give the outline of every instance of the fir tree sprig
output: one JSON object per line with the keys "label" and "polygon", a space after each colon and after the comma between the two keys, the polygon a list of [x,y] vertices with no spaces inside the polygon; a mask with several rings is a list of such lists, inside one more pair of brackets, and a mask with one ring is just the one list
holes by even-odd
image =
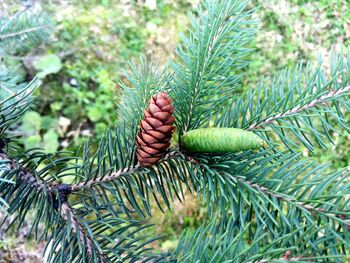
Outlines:
{"label": "fir tree sprig", "polygon": [[[346,178],[347,174],[346,170],[342,172],[323,173],[327,166],[316,166],[303,160],[298,160],[297,156],[285,154],[270,154],[264,152],[257,155],[253,153],[249,156],[245,155],[220,158],[218,155],[209,161],[200,158],[200,165],[207,175],[206,179],[202,179],[202,187],[199,193],[211,203],[224,210],[229,204],[233,217],[240,217],[244,222],[252,220],[253,213],[246,217],[244,211],[250,211],[254,213],[258,224],[269,225],[271,229],[280,227],[279,222],[284,222],[288,225],[294,225],[289,217],[294,211],[303,215],[311,225],[322,217],[335,223],[340,222],[344,230],[349,229],[349,214],[347,206],[341,197],[348,194]],[[332,183],[340,187],[328,192],[327,186]],[[288,213],[284,212],[284,206],[288,205]],[[275,209],[273,215],[270,209]],[[225,193],[223,199],[221,193]],[[331,191],[336,191],[336,195]]]}
{"label": "fir tree sprig", "polygon": [[[0,190],[4,198],[9,204],[7,212],[11,215],[15,210],[19,215],[13,220],[12,224],[16,222],[21,226],[26,215],[30,211],[30,207],[34,207],[38,211],[34,216],[31,230],[39,240],[49,237],[48,244],[48,261],[58,261],[74,260],[89,262],[112,262],[117,259],[122,261],[148,258],[147,249],[143,248],[158,237],[150,237],[137,233],[150,226],[134,220],[122,219],[120,210],[114,209],[112,215],[107,208],[90,206],[86,202],[84,208],[74,209],[75,202],[71,205],[68,197],[72,193],[71,185],[52,182],[53,178],[60,177],[60,172],[65,173],[70,170],[59,166],[67,163],[68,159],[58,159],[54,160],[50,157],[45,156],[33,152],[28,158],[28,162],[23,160],[18,162],[5,154],[0,155],[2,165],[6,165],[6,169],[2,169],[3,179],[0,184]],[[56,171],[54,177],[45,174],[50,168]],[[125,236],[121,233],[129,229],[131,234]],[[42,166],[48,157],[52,163]],[[40,222],[45,222],[44,230],[39,228]],[[16,184],[10,183],[9,179],[15,180]],[[44,168],[34,173],[39,166]],[[116,240],[112,242],[113,237],[109,234],[115,235]],[[163,257],[160,255],[155,255],[150,258]],[[33,163],[37,157],[41,161],[35,161],[35,167]]]}
{"label": "fir tree sprig", "polygon": [[127,81],[120,83],[122,92],[120,100],[118,104],[118,113],[119,123],[123,124],[123,125],[131,137],[134,138],[138,130],[137,124],[139,124],[142,118],[144,111],[151,96],[160,91],[165,89],[164,83],[167,78],[165,69],[161,72],[158,65],[151,59],[149,60],[145,57],[139,57],[139,66],[137,66],[133,63],[128,64],[132,73],[125,70],[124,74]]}
{"label": "fir tree sprig", "polygon": [[[216,219],[214,219],[200,226],[197,230],[192,232],[188,230],[181,236],[177,250],[171,255],[179,262],[238,262],[290,262],[328,262],[330,261],[341,262],[350,258],[346,255],[327,255],[326,251],[332,251],[334,247],[334,243],[323,244],[321,245],[317,236],[319,232],[323,232],[323,227],[317,228],[310,228],[306,226],[296,228],[288,232],[281,232],[274,238],[270,239],[263,228],[258,228],[251,232],[249,230],[249,225],[242,228],[239,222],[231,219],[223,223]],[[248,242],[247,236],[250,237]]]}
{"label": "fir tree sprig", "polygon": [[262,120],[258,123],[254,123],[250,125],[248,129],[251,130],[258,129],[277,121],[278,119],[287,118],[293,115],[295,115],[303,111],[308,110],[314,107],[321,106],[329,100],[334,100],[337,96],[346,95],[350,92],[350,86],[347,86],[343,88],[342,89],[330,91],[330,92],[326,94],[321,96],[320,98],[316,98],[307,104],[301,106],[297,106],[282,113],[280,113]]}
{"label": "fir tree sprig", "polygon": [[107,183],[122,177],[125,176],[130,175],[137,172],[141,170],[139,165],[135,165],[134,167],[128,167],[117,171],[109,175],[103,176],[98,178],[94,180],[94,179],[88,181],[75,184],[72,185],[72,192],[75,192],[81,190],[85,188],[90,188],[94,186],[92,185],[99,185],[97,184]]}
{"label": "fir tree sprig", "polygon": [[242,77],[238,72],[247,65],[245,58],[251,50],[245,47],[251,41],[256,31],[255,27],[256,23],[251,17],[251,12],[246,10],[248,1],[237,1],[233,0],[221,1],[206,0],[196,11],[196,16],[190,17],[191,25],[187,34],[181,35],[181,41],[176,50],[179,62],[170,64],[174,72],[172,80],[169,84],[173,93],[175,109],[176,109],[177,125],[180,135],[189,130],[197,128],[207,123],[210,118],[215,115],[219,108],[227,102],[234,90],[238,87]]}
{"label": "fir tree sprig", "polygon": [[349,97],[350,91],[350,59],[350,50],[347,55],[339,54],[333,54],[330,67],[330,74],[323,69],[321,60],[316,68],[308,64],[304,67],[300,65],[293,70],[285,70],[272,80],[263,80],[254,88],[248,90],[233,100],[230,109],[222,112],[215,122],[214,126],[229,127],[239,127],[257,132],[271,145],[277,145],[276,136],[287,148],[298,153],[302,146],[313,152],[316,144],[322,148],[327,148],[327,142],[333,142],[333,134],[341,128],[349,132],[350,128],[344,113],[350,109]]}
{"label": "fir tree sprig", "polygon": [[94,257],[97,253],[97,258],[102,262],[107,262],[107,259],[105,255],[98,249],[93,250],[95,245],[94,243],[90,236],[85,232],[84,228],[81,224],[75,217],[73,209],[69,206],[69,204],[65,202],[61,204],[60,211],[61,216],[67,223],[68,227],[68,231],[70,230],[75,234],[79,236],[80,241],[86,248],[88,255]]}
{"label": "fir tree sprig", "polygon": [[34,8],[26,8],[10,16],[5,16],[1,17],[0,22],[0,53],[14,54],[20,52],[24,52],[28,51],[32,48],[37,46],[47,41],[52,33],[54,27],[53,22],[49,15]]}
{"label": "fir tree sprig", "polygon": [[93,208],[87,204],[82,208],[74,208],[65,202],[60,205],[60,212],[61,218],[65,221],[58,223],[58,230],[54,231],[49,240],[46,250],[48,250],[48,262],[64,262],[68,261],[87,262],[123,262],[127,261],[134,262],[138,260],[150,261],[162,257],[162,255],[147,255],[148,249],[146,245],[158,238],[150,237],[142,232],[151,226],[136,220],[127,220],[116,214],[111,215],[102,208]]}
{"label": "fir tree sprig", "polygon": [[[0,130],[3,135],[10,125],[17,121],[28,109],[31,103],[31,95],[39,85],[38,79],[34,79],[28,83],[21,83],[20,85],[16,85],[17,89],[13,91],[11,86],[11,92],[8,93],[7,82],[2,82],[3,79],[0,79],[0,116],[1,120],[0,125]],[[6,69],[5,72],[9,72]]]}

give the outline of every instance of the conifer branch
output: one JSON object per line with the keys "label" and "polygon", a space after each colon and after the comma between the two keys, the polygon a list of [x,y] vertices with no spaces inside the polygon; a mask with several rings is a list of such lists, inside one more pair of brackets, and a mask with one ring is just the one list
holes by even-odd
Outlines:
{"label": "conifer branch", "polygon": [[350,92],[350,86],[346,86],[346,87],[337,90],[333,90],[326,94],[321,96],[322,97],[317,98],[306,104],[299,106],[297,106],[283,113],[276,114],[267,118],[264,119],[257,123],[254,123],[249,126],[248,130],[252,130],[262,128],[262,127],[270,124],[279,119],[289,117],[296,114],[314,107],[327,101],[328,100],[332,99],[337,96],[341,96],[342,95]]}
{"label": "conifer branch", "polygon": [[231,0],[221,1],[215,1],[205,0],[202,5],[198,7],[196,16],[191,17],[191,23],[188,34],[182,36],[181,42],[176,49],[176,53],[178,57],[177,63],[170,63],[174,72],[172,80],[169,84],[173,93],[178,130],[181,135],[187,131],[200,127],[216,114],[222,105],[228,101],[234,89],[238,87],[241,77],[238,70],[243,68],[248,64],[245,60],[251,50],[246,47],[256,32],[256,21],[252,19],[250,10],[246,12],[248,1],[235,1]]}
{"label": "conifer branch", "polygon": [[[309,262],[309,261],[315,259],[312,257],[289,257],[283,256],[283,257],[276,259],[275,258],[275,262]],[[263,260],[255,261],[253,262],[257,263],[266,263],[273,262],[273,260],[269,259],[261,259]],[[251,262],[246,262],[248,263],[252,263],[253,261],[249,261]]]}
{"label": "conifer branch", "polygon": [[[142,220],[134,219],[135,214],[143,218],[151,214],[153,199],[162,211],[165,206],[170,209],[173,199],[184,200],[184,188],[195,191],[208,206],[208,215],[217,218],[207,227],[202,227],[181,239],[174,257],[175,262],[239,262],[298,261],[338,259],[348,254],[350,225],[348,200],[350,183],[343,172],[324,173],[328,166],[312,164],[296,155],[278,151],[275,145],[278,138],[292,153],[302,144],[313,151],[315,142],[323,148],[330,141],[336,124],[350,131],[344,111],[349,111],[350,103],[344,95],[350,93],[350,52],[346,60],[342,54],[333,56],[330,75],[320,65],[316,68],[299,66],[292,72],[287,70],[274,79],[235,96],[230,111],[226,108],[234,92],[241,84],[243,75],[241,71],[248,63],[246,59],[251,50],[247,47],[256,31],[256,24],[248,7],[248,0],[205,0],[191,20],[191,27],[176,50],[178,58],[170,64],[172,73],[159,72],[157,66],[142,59],[140,69],[132,64],[127,84],[122,84],[122,94],[118,112],[120,125],[107,131],[97,147],[84,146],[82,152],[73,157],[45,154],[40,151],[30,150],[23,155],[21,149],[5,153],[13,145],[5,132],[29,107],[31,93],[37,85],[35,80],[27,85],[6,71],[0,71],[0,88],[4,91],[0,99],[1,130],[0,149],[0,203],[8,202],[7,213],[17,215],[13,221],[20,229],[29,211],[36,210],[30,232],[43,239],[50,236],[48,262],[157,262],[166,261],[167,255],[147,255],[150,243],[157,239],[144,234],[147,227]],[[148,100],[153,93],[169,89],[174,100],[179,142],[185,132],[216,123],[212,126],[254,130],[272,147],[250,150],[204,153],[194,153],[190,156],[173,148],[164,159],[164,153],[148,167],[141,161],[135,146],[136,133]],[[8,18],[0,19],[0,52],[16,54],[23,53],[47,40],[51,29],[49,16],[33,12],[22,12],[15,15],[16,19]],[[71,184],[59,183],[73,177],[75,181]],[[74,198],[67,199],[72,192]]]}
{"label": "conifer branch", "polygon": [[72,192],[74,192],[78,191],[82,189],[89,188],[95,185],[100,184],[106,183],[114,180],[124,176],[129,175],[135,172],[140,171],[141,166],[137,164],[133,167],[128,167],[120,170],[109,175],[104,176],[94,179],[92,179],[88,181],[75,184],[72,184],[71,187]]}
{"label": "conifer branch", "polygon": [[20,165],[14,160],[4,153],[0,153],[0,161],[6,163],[6,169],[19,172],[18,173],[18,177],[16,178],[28,184],[32,187],[38,189],[36,190],[40,192],[44,191],[51,192],[55,188],[51,185],[47,184],[44,180],[36,178],[33,172]]}
{"label": "conifer branch", "polygon": [[88,250],[89,255],[92,255],[93,251],[97,251],[102,262],[108,262],[108,260],[106,256],[98,249],[94,249],[95,245],[90,236],[85,232],[85,228],[84,227],[75,216],[73,207],[70,207],[68,203],[65,202],[61,204],[60,210],[60,214],[63,219],[67,222],[70,222],[72,230],[72,232],[76,234],[78,231],[79,233],[79,237],[82,244],[86,244],[87,252]]}
{"label": "conifer branch", "polygon": [[9,94],[13,96],[16,96],[16,93],[11,90],[12,89],[7,88],[4,84],[0,82],[0,89],[2,89]]}
{"label": "conifer branch", "polygon": [[42,30],[46,30],[50,29],[46,26],[42,25],[43,26],[39,26],[31,28],[30,28],[16,32],[13,32],[5,34],[0,35],[0,41],[2,41],[9,38],[17,37],[21,35],[24,35],[29,33],[40,32]]}
{"label": "conifer branch", "polygon": [[17,171],[18,175],[16,178],[36,189],[37,192],[45,192],[51,197],[50,193],[53,193],[56,189],[61,195],[61,191],[64,195],[65,194],[60,208],[60,212],[61,218],[67,223],[69,220],[73,233],[79,232],[79,237],[81,242],[86,245],[87,250],[90,255],[92,255],[93,251],[98,251],[100,258],[102,262],[108,262],[107,257],[98,249],[93,249],[94,243],[89,235],[88,236],[84,229],[84,226],[80,224],[78,219],[75,217],[74,210],[66,201],[66,195],[71,192],[69,185],[57,184],[50,184],[41,179],[38,180],[35,176],[33,172],[24,167],[20,165],[14,160],[4,153],[0,153],[0,161],[5,163],[8,170]]}
{"label": "conifer branch", "polygon": [[[327,73],[323,68],[321,61],[316,67],[299,65],[292,70],[286,69],[272,79],[262,79],[255,88],[251,88],[239,96],[232,100],[231,110],[224,108],[215,121],[214,126],[225,127],[232,127],[253,130],[258,133],[270,145],[277,145],[276,139],[293,152],[298,152],[301,146],[305,147],[311,152],[315,152],[315,144],[322,148],[327,148],[327,142],[333,142],[332,135],[340,127],[349,132],[350,128],[345,114],[350,105],[346,95],[350,94],[349,64],[344,54],[333,54],[331,61],[331,73]],[[270,129],[263,129],[266,125]]]}
{"label": "conifer branch", "polygon": [[[91,179],[87,181],[73,184],[69,186],[71,186],[71,190],[72,192],[76,192],[83,189],[89,188],[93,186],[102,184],[107,183],[122,177],[130,175],[134,173],[140,172],[144,170],[146,168],[137,163],[136,165],[132,165],[119,170],[108,175],[106,174],[100,177]],[[172,159],[178,157],[184,158],[184,157],[183,153],[177,150],[173,150],[169,152],[168,152],[166,156],[158,163],[161,163],[167,160]]]}
{"label": "conifer branch", "polygon": [[18,12],[10,17],[1,17],[0,22],[0,52],[8,55],[18,53],[18,51],[23,52],[29,51],[30,49],[39,45],[46,42],[52,31],[53,27],[53,23],[49,15],[31,8],[29,8]]}
{"label": "conifer branch", "polygon": [[301,201],[298,201],[288,196],[285,196],[279,193],[277,193],[265,187],[260,185],[241,177],[237,177],[238,181],[240,181],[243,183],[247,184],[252,188],[266,195],[268,195],[277,199],[283,201],[287,202],[299,208],[300,209],[306,210],[310,212],[314,212],[322,214],[327,217],[333,220],[338,221],[342,221],[340,222],[345,224],[344,225],[346,229],[350,230],[350,224],[346,223],[342,220],[343,214],[332,211],[329,211],[325,209],[316,207],[314,206]]}

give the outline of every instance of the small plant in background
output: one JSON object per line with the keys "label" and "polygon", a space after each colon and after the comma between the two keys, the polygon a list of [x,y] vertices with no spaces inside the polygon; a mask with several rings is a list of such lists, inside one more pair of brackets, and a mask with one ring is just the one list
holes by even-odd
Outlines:
{"label": "small plant in background", "polygon": [[[37,79],[28,82],[18,81],[16,75],[4,70],[1,74],[5,88],[0,103],[1,122],[0,189],[2,209],[14,216],[11,224],[21,229],[25,218],[33,211],[29,234],[33,234],[37,240],[47,242],[45,260],[51,262],[248,262],[295,261],[343,262],[349,259],[350,227],[348,168],[335,171],[311,158],[302,158],[300,153],[306,149],[311,155],[319,149],[326,149],[333,140],[334,133],[350,130],[346,115],[350,107],[350,54],[333,53],[328,71],[323,69],[322,59],[316,66],[308,64],[282,71],[273,79],[263,79],[253,88],[242,88],[244,73],[254,52],[249,46],[257,31],[257,23],[248,7],[248,1],[218,1],[206,0],[196,9],[187,32],[183,34],[175,52],[177,57],[162,71],[150,60],[142,57],[138,65],[130,64],[130,70],[122,84],[117,123],[102,134],[98,145],[85,143],[77,154],[54,151],[54,136],[49,134],[53,124],[29,109],[33,99],[32,95],[40,84]],[[186,192],[194,193],[207,209],[201,226],[194,230],[185,231],[175,249],[162,253],[150,250],[150,244],[156,240],[145,220],[152,217],[152,203],[162,211],[170,210],[175,200],[186,203]],[[10,132],[21,116],[26,119],[27,128],[46,151],[28,146]],[[0,29],[0,38],[6,39],[8,45],[24,36],[30,39],[27,30],[3,34]],[[39,65],[42,75],[59,70],[60,64],[52,57],[41,60],[52,65],[48,68]],[[7,94],[8,84],[15,90]],[[98,114],[92,110],[95,119]]]}
{"label": "small plant in background", "polygon": [[[48,16],[44,16],[42,10],[55,13],[50,15],[55,21],[55,33],[41,41],[36,37],[31,40],[34,45],[28,47],[20,52],[14,49],[9,52],[3,53],[5,64],[9,67],[14,67],[21,72],[22,76],[29,79],[36,75],[42,82],[42,88],[35,93],[38,97],[32,109],[53,124],[36,131],[30,131],[26,134],[33,135],[37,139],[31,138],[32,146],[41,147],[45,146],[43,135],[48,132],[57,138],[58,149],[68,148],[70,150],[77,150],[82,143],[88,140],[96,142],[103,137],[104,130],[112,123],[116,121],[115,109],[120,91],[118,84],[121,77],[120,71],[127,66],[127,60],[146,50],[146,45],[158,24],[172,23],[170,18],[175,10],[189,6],[181,1],[175,4],[167,3],[158,4],[158,10],[151,10],[146,6],[140,6],[136,3],[124,4],[114,1],[107,3],[85,5],[79,2],[61,3],[56,6],[49,3],[25,7],[28,12],[27,16],[33,14],[38,16],[34,23],[40,23],[47,28],[53,29],[54,24]],[[18,8],[15,3],[8,3],[3,6],[10,13]],[[6,40],[1,44],[5,46]],[[148,26],[139,27],[144,24]],[[42,33],[48,35],[46,31]]]}

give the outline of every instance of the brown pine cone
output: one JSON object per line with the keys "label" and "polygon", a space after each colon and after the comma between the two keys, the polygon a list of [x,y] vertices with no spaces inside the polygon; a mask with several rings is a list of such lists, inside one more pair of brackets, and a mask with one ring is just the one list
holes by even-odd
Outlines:
{"label": "brown pine cone", "polygon": [[143,166],[151,166],[157,163],[165,154],[167,149],[170,145],[170,140],[175,127],[172,125],[176,119],[172,114],[174,110],[174,106],[171,104],[172,100],[168,96],[166,92],[161,92],[150,98],[148,109],[144,110],[144,117],[140,125],[140,129],[136,139],[137,143],[137,150],[136,152],[139,163]]}

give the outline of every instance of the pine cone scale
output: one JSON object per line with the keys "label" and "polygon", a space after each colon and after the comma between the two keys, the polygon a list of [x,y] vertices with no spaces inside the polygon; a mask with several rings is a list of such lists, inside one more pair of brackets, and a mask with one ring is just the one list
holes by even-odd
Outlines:
{"label": "pine cone scale", "polygon": [[152,146],[152,148],[157,149],[159,150],[166,149],[170,146],[170,143],[153,143]]}
{"label": "pine cone scale", "polygon": [[152,118],[153,117],[148,111],[144,110],[144,116],[147,118]]}
{"label": "pine cone scale", "polygon": [[[156,100],[156,102],[159,107],[163,107],[169,105],[169,100],[165,99],[160,99]],[[171,99],[170,102],[171,104]]]}
{"label": "pine cone scale", "polygon": [[136,153],[139,163],[143,166],[151,166],[157,163],[160,159],[164,157],[169,146],[172,134],[175,128],[173,125],[175,118],[172,114],[175,108],[171,103],[171,100],[165,92],[160,92],[150,99],[148,108],[144,112],[144,117],[140,125],[140,129],[136,139],[136,147],[137,145]]}
{"label": "pine cone scale", "polygon": [[146,152],[153,156],[160,153],[159,152],[157,149],[156,149],[146,146],[142,146],[142,148],[140,147],[142,149]]}
{"label": "pine cone scale", "polygon": [[149,130],[153,130],[153,127],[144,120],[142,120],[141,123],[141,127],[144,131]]}
{"label": "pine cone scale", "polygon": [[163,122],[163,123],[169,119],[171,115],[170,113],[166,112],[157,112],[153,114],[153,117]]}
{"label": "pine cone scale", "polygon": [[142,138],[143,142],[147,142],[147,144],[150,144],[158,142],[158,139],[153,137],[154,136],[149,135],[146,133],[142,133]]}
{"label": "pine cone scale", "polygon": [[165,134],[169,134],[169,133],[171,134],[175,129],[175,127],[171,125],[166,125],[159,127],[155,130],[161,132]]}
{"label": "pine cone scale", "polygon": [[151,117],[146,117],[145,120],[151,127],[152,125],[152,128],[156,128],[162,126],[163,123],[159,120]]}
{"label": "pine cone scale", "polygon": [[156,113],[157,112],[161,112],[161,110],[158,106],[154,104],[150,104],[150,109],[149,107],[150,112]]}
{"label": "pine cone scale", "polygon": [[146,133],[160,140],[166,139],[167,137],[165,133],[164,135],[164,133],[153,130],[147,130]]}
{"label": "pine cone scale", "polygon": [[143,158],[157,157],[161,157],[161,154],[150,154],[140,149],[138,152],[139,155]]}
{"label": "pine cone scale", "polygon": [[170,105],[167,105],[163,106],[161,110],[164,111],[170,112],[174,112],[174,108],[175,110],[174,106]]}
{"label": "pine cone scale", "polygon": [[175,118],[174,116],[170,116],[172,117],[168,117],[170,118],[163,123],[163,124],[167,125],[171,125],[173,122],[174,124]]}

